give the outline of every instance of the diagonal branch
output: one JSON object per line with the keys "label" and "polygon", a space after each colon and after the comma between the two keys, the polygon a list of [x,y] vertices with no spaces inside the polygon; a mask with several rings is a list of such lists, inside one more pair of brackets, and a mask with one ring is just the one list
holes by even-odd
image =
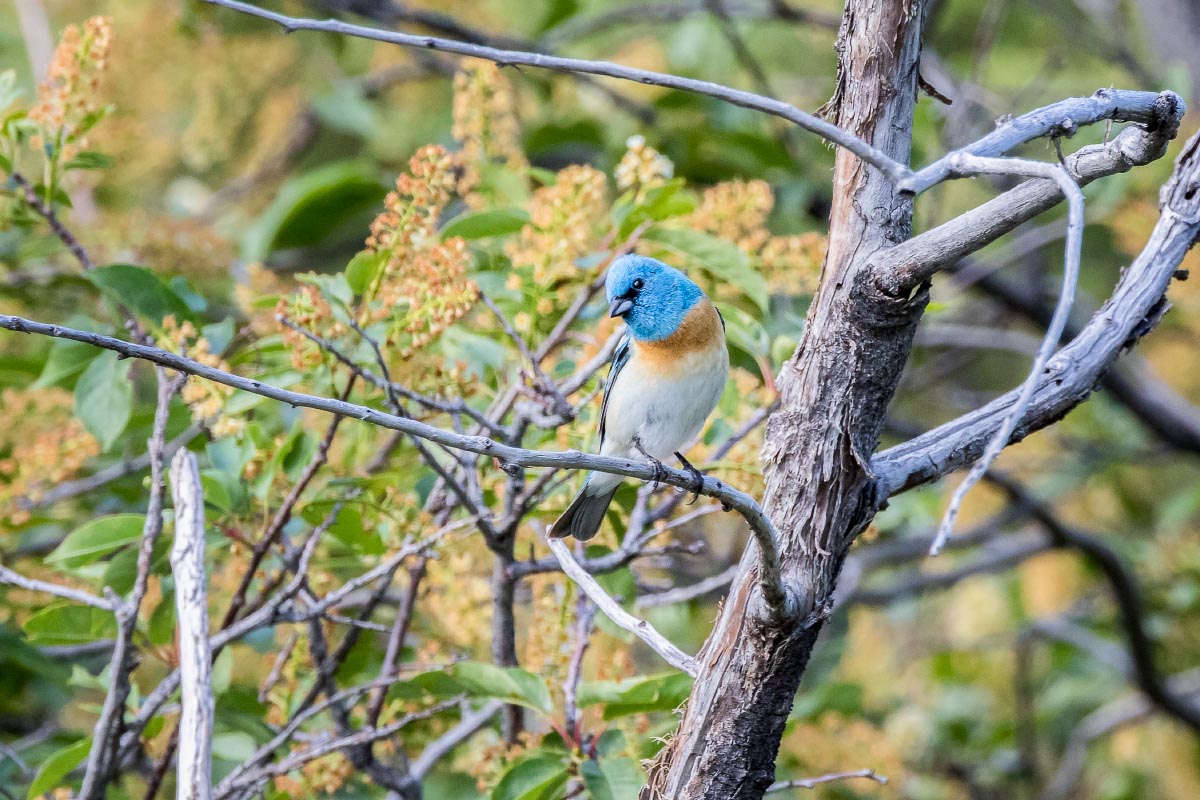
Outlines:
{"label": "diagonal branch", "polygon": [[[1161,193],[1161,216],[1144,249],[1123,274],[1107,303],[1092,317],[1076,339],[1057,353],[1039,379],[1027,411],[1021,415],[1008,442],[1014,442],[1057,420],[1089,396],[1097,380],[1122,351],[1154,327],[1166,309],[1164,295],[1178,267],[1200,232],[1200,136],[1194,136],[1180,154],[1173,176]],[[885,496],[924,484],[978,459],[1018,398],[1018,392],[1009,392],[988,404],[902,444],[876,454],[871,467]]]}
{"label": "diagonal branch", "polygon": [[697,674],[697,661],[679,649],[645,620],[637,618],[622,608],[617,601],[602,588],[592,575],[582,568],[574,558],[566,544],[560,539],[546,538],[547,543],[564,571],[612,622],[640,639],[668,663],[694,678]]}
{"label": "diagonal branch", "polygon": [[[882,250],[871,260],[877,283],[890,296],[905,296],[938,271],[981,248],[1061,202],[1065,197],[1056,181],[1035,178],[961,215],[888,249]],[[1067,168],[1080,187],[1097,179],[1149,164],[1165,155],[1168,143],[1176,137],[1184,109],[1183,104],[1163,102],[1159,107],[1163,115],[1144,127],[1134,126],[1124,129],[1110,142],[1081,148],[1066,159]],[[1175,98],[1171,92],[1159,96]]]}
{"label": "diagonal branch", "polygon": [[1047,178],[1055,181],[1069,203],[1067,237],[1060,297],[1028,376],[998,429],[991,437],[983,453],[953,494],[930,550],[931,555],[938,555],[950,534],[966,494],[982,477],[1007,444],[1017,423],[1028,407],[1041,375],[1056,349],[1068,320],[1076,291],[1080,265],[1084,224],[1084,199],[1081,189],[1063,166],[1015,159],[987,158],[959,153],[951,158],[952,174],[1007,174]]}
{"label": "diagonal branch", "polygon": [[[664,467],[658,471],[643,462],[571,451],[539,451],[510,446],[485,437],[448,431],[414,420],[345,401],[287,390],[209,366],[159,348],[126,341],[87,331],[0,314],[0,327],[17,332],[63,338],[111,350],[128,357],[140,359],[295,406],[311,408],[373,424],[448,447],[494,458],[504,463],[522,467],[548,467],[560,469],[585,469],[650,481],[654,480],[684,489],[695,488],[694,477],[686,471]],[[698,493],[717,499],[743,516],[749,524],[761,551],[761,558],[778,564],[777,536],[774,529],[759,505],[752,497],[712,477],[704,477]]]}
{"label": "diagonal branch", "polygon": [[288,32],[300,30],[320,31],[356,37],[424,50],[434,50],[492,61],[502,66],[529,66],[559,71],[599,75],[708,96],[743,107],[781,117],[853,153],[864,161],[874,166],[895,182],[913,174],[908,168],[861,139],[818,117],[779,100],[705,81],[619,65],[610,62],[563,57],[516,50],[508,50],[429,36],[390,31],[333,20],[318,20],[284,15],[236,0],[204,0],[209,3],[274,22]]}

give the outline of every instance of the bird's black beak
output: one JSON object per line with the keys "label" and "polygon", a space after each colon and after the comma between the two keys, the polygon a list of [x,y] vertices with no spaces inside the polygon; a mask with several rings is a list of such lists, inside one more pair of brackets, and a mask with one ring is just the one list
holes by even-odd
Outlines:
{"label": "bird's black beak", "polygon": [[613,300],[610,306],[610,318],[622,317],[628,313],[633,307],[633,301],[625,297],[618,297]]}

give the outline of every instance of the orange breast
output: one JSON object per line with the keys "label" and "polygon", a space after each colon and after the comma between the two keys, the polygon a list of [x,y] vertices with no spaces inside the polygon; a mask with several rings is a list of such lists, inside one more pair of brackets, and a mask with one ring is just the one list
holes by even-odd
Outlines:
{"label": "orange breast", "polygon": [[639,357],[648,365],[668,369],[689,355],[712,350],[723,346],[724,332],[718,313],[711,301],[706,298],[696,304],[688,313],[675,333],[661,340],[653,342],[637,342]]}

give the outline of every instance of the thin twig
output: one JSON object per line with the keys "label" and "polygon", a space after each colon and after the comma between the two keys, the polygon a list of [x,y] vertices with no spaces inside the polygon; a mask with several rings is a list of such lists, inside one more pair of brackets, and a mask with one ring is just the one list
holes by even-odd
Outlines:
{"label": "thin twig", "polygon": [[693,677],[697,676],[698,668],[696,660],[679,649],[654,628],[649,622],[638,618],[623,609],[615,599],[605,591],[593,577],[577,563],[563,540],[547,538],[547,543],[564,571],[614,624],[638,637],[669,664]]}
{"label": "thin twig", "polygon": [[953,493],[930,551],[935,556],[939,554],[950,535],[966,494],[983,476],[1008,443],[1017,424],[1027,410],[1047,364],[1057,348],[1074,300],[1080,267],[1084,222],[1084,201],[1082,192],[1072,175],[1063,166],[1025,160],[987,158],[960,153],[950,161],[953,172],[964,174],[1005,174],[1054,179],[1068,201],[1068,223],[1062,285],[1057,306],[1029,373],[1015,401],[980,457]]}
{"label": "thin twig", "polygon": [[767,788],[767,793],[791,789],[812,789],[821,784],[851,779],[866,779],[871,780],[881,785],[885,785],[889,782],[887,777],[879,775],[869,768],[856,771],[836,773],[832,773],[812,778],[778,781]]}

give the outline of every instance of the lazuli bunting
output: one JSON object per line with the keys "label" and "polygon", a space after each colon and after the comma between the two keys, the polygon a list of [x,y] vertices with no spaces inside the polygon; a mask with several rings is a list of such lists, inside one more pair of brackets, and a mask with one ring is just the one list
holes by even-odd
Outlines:
{"label": "lazuli bunting", "polygon": [[[721,396],[727,378],[729,363],[723,319],[703,291],[680,271],[653,258],[627,254],[611,263],[606,278],[606,295],[610,305],[610,317],[623,317],[628,331],[615,352],[605,387],[599,423],[601,455],[649,461],[661,469],[661,462],[674,454],[686,469],[701,477],[679,452],[696,437]],[[592,472],[575,500],[553,525],[549,535],[558,539],[569,535],[585,541],[595,536],[623,476]]]}

